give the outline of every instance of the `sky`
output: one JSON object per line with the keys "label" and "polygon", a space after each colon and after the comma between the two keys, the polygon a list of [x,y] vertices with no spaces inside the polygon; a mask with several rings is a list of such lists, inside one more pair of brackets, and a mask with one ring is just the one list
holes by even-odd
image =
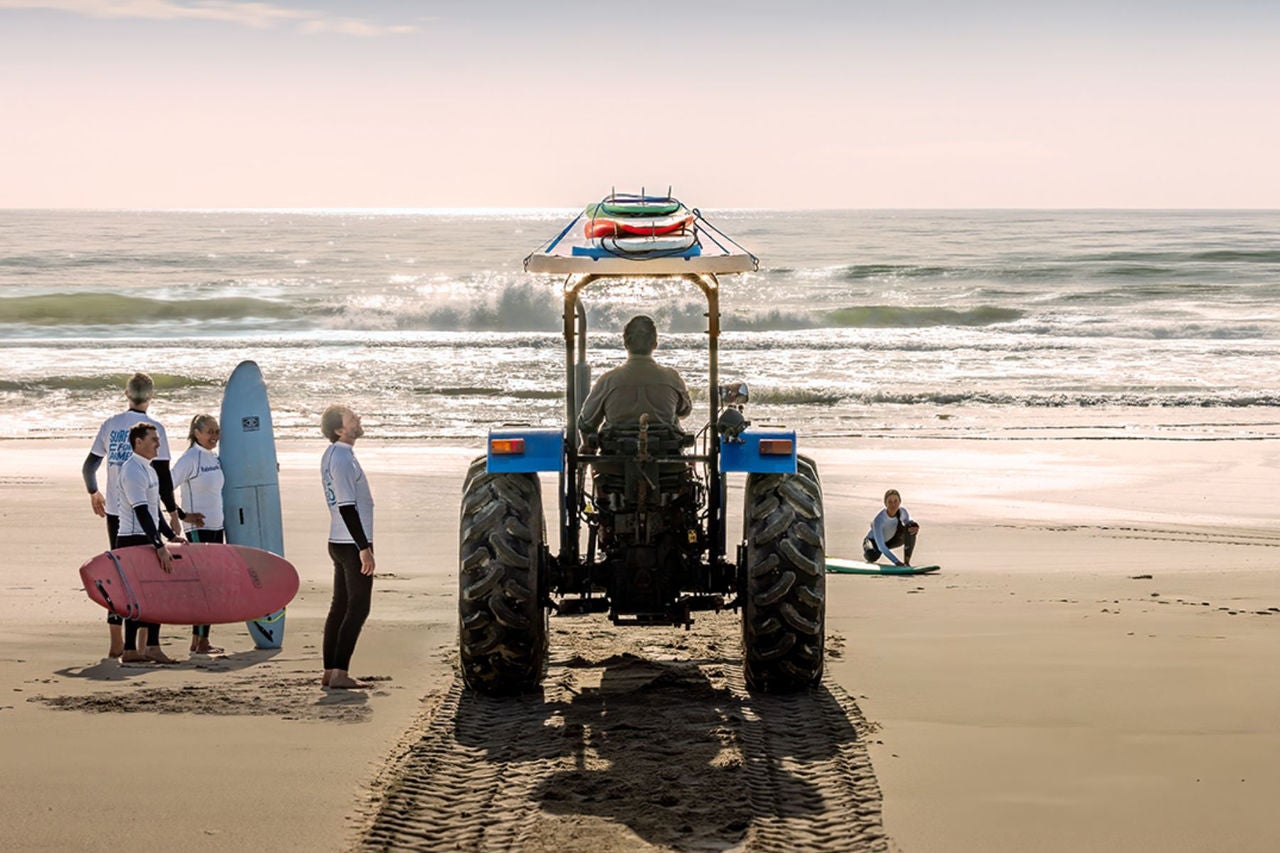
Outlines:
{"label": "sky", "polygon": [[569,207],[618,191],[659,190],[706,208],[1280,208],[1280,2],[1080,1],[1044,5],[1023,1],[693,0],[663,3],[502,0],[0,0],[0,208]]}

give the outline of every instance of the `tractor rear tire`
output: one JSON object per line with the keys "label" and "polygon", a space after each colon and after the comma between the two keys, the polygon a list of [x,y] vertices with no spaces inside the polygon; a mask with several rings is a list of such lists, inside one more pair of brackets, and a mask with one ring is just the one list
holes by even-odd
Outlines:
{"label": "tractor rear tire", "polygon": [[743,616],[744,676],[750,689],[776,693],[796,692],[819,684],[823,672],[825,625],[825,547],[822,491],[815,463],[801,456],[795,474],[751,474],[747,480],[744,516],[744,537],[746,541]]}
{"label": "tractor rear tire", "polygon": [[547,614],[541,582],[545,550],[545,531],[540,485],[537,473],[487,473],[484,456],[473,461],[465,481],[460,515],[459,562],[459,644],[462,674],[468,687],[488,695],[509,695],[536,689],[545,674],[548,645]]}

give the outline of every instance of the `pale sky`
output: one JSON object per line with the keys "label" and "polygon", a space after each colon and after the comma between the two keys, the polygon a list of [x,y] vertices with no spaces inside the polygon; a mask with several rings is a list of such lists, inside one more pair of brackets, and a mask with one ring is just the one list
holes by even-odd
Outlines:
{"label": "pale sky", "polygon": [[0,208],[452,207],[575,206],[618,190],[661,189],[704,208],[1280,207],[1280,2],[1065,0],[1043,9],[1028,0],[876,0],[610,2],[509,0],[274,0],[0,0]]}

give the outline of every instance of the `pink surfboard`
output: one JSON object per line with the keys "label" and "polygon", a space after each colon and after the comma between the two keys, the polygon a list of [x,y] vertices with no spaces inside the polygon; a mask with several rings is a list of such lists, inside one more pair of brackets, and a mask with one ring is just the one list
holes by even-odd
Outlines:
{"label": "pink surfboard", "polygon": [[692,227],[694,218],[692,214],[645,218],[638,217],[632,218],[596,216],[588,220],[584,226],[585,237],[592,238],[611,236],[656,236],[670,234]]}
{"label": "pink surfboard", "polygon": [[101,606],[128,619],[171,624],[217,624],[253,620],[283,608],[296,595],[300,582],[295,568],[283,558],[266,551],[245,546],[204,543],[170,544],[173,561],[173,573],[164,573],[155,549],[144,545],[108,551],[87,561],[79,571],[88,596]]}

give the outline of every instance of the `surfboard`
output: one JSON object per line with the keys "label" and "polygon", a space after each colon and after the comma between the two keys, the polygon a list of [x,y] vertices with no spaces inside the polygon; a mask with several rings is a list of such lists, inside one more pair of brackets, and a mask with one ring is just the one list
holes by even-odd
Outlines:
{"label": "surfboard", "polygon": [[693,215],[687,211],[670,216],[652,217],[613,217],[597,215],[587,219],[584,225],[584,235],[589,238],[612,236],[651,236],[664,235],[685,230],[693,225]]}
{"label": "surfboard", "polygon": [[252,619],[255,615],[280,610],[296,595],[300,582],[295,568],[283,558],[269,552],[244,546],[207,543],[176,543],[169,546],[173,559],[173,572],[164,573],[154,547],[145,544],[105,552],[86,561],[78,571],[90,598],[113,613],[132,619],[169,624],[219,624]]}
{"label": "surfboard", "polygon": [[[593,207],[599,213],[611,216],[663,216],[675,213],[683,206],[678,200],[665,197],[615,195],[605,199]],[[588,215],[592,215],[592,208],[588,207]]]}
{"label": "surfboard", "polygon": [[[587,246],[571,245],[570,256],[587,258],[597,261],[602,259],[621,258],[628,262],[670,258],[685,259],[698,258],[702,253],[702,248],[691,231],[685,234],[694,240],[690,246],[687,239],[669,242],[669,248],[661,248],[657,241],[669,239],[671,235],[654,238],[631,237],[622,239],[610,237],[592,239]],[[626,248],[627,241],[647,241],[648,248],[642,251]]]}
{"label": "surfboard", "polygon": [[940,570],[940,565],[910,566],[871,563],[835,558],[826,558],[826,572],[833,573],[875,575],[916,575],[933,573]]}
{"label": "surfboard", "polygon": [[[224,476],[223,499],[225,532],[228,543],[258,548],[283,557],[284,551],[278,468],[272,421],[266,386],[258,365],[252,361],[243,361],[236,367],[226,385],[221,410],[221,433],[219,454]],[[257,648],[281,648],[284,636],[285,614],[282,608],[264,612],[246,623]]]}

